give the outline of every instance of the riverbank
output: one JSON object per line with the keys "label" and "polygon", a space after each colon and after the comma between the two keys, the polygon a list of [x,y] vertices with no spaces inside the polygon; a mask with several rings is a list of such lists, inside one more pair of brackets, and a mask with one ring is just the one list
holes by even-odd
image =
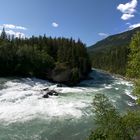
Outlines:
{"label": "riverbank", "polygon": [[127,81],[135,82],[136,80],[137,79],[129,78],[128,77],[118,74],[112,73],[108,71],[94,68],[92,68],[92,70],[96,70],[100,72],[108,74],[113,76],[114,77],[120,78]]}

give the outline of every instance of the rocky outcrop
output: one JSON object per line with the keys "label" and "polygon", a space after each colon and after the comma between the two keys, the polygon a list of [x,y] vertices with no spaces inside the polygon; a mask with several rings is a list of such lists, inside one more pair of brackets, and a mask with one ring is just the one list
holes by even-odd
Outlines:
{"label": "rocky outcrop", "polygon": [[87,78],[88,76],[88,72],[89,74],[90,70],[87,72],[82,73],[77,67],[73,68],[70,68],[68,64],[62,63],[58,63],[60,64],[56,64],[55,68],[51,70],[47,70],[49,71],[47,72],[45,77],[41,77],[44,78],[53,82],[62,83],[59,85],[64,84],[69,86],[73,86],[77,84],[82,80]]}
{"label": "rocky outcrop", "polygon": [[67,69],[66,70],[64,69],[54,69],[52,73],[52,80],[55,81],[59,83],[65,83],[69,81],[70,80],[71,70]]}
{"label": "rocky outcrop", "polygon": [[50,88],[46,88],[41,91],[48,91],[49,89]]}
{"label": "rocky outcrop", "polygon": [[[50,90],[47,88],[45,89],[42,90],[46,92],[44,95],[43,94],[43,98],[49,98],[49,96],[58,96],[60,94],[54,90]],[[47,90],[48,91],[46,91],[46,90]]]}
{"label": "rocky outcrop", "polygon": [[49,98],[49,96],[50,95],[47,94],[43,95],[43,98]]}

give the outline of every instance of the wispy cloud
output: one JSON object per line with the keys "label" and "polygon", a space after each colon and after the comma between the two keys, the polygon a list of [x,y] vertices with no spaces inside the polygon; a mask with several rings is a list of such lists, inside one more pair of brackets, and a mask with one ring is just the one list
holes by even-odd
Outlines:
{"label": "wispy cloud", "polygon": [[138,3],[138,0],[130,0],[132,1],[125,4],[120,4],[117,6],[117,10],[121,11],[122,13],[121,19],[124,20],[128,20],[134,17],[135,16],[134,13],[136,12],[136,8]]}
{"label": "wispy cloud", "polygon": [[130,30],[135,28],[140,27],[140,23],[136,23],[136,24],[129,25],[129,27],[128,27]]}
{"label": "wispy cloud", "polygon": [[98,35],[102,37],[105,37],[110,36],[106,33],[98,33]]}
{"label": "wispy cloud", "polygon": [[129,22],[127,22],[126,25],[131,25],[131,23]]}
{"label": "wispy cloud", "polygon": [[[23,31],[27,30],[27,28],[22,26],[18,26],[13,24],[2,24],[1,26],[0,24],[0,29],[1,29],[4,27],[7,34],[10,35],[15,35],[13,36],[20,38],[18,37],[23,38],[25,38],[25,34],[19,31],[22,30],[22,31],[25,30]],[[1,30],[0,31],[1,34]]]}
{"label": "wispy cloud", "polygon": [[57,28],[59,25],[58,23],[54,22],[52,24],[53,27]]}
{"label": "wispy cloud", "polygon": [[22,30],[27,30],[27,28],[22,26],[19,26],[11,24],[2,24],[4,25],[0,25],[1,28],[5,27],[3,28],[7,29],[11,29]]}
{"label": "wispy cloud", "polygon": [[[24,33],[20,32],[16,32],[12,30],[7,30],[5,31],[7,35],[12,35],[10,36],[14,35],[14,37],[21,38],[25,38],[26,37]],[[0,30],[0,35],[2,31],[3,30]]]}
{"label": "wispy cloud", "polygon": [[134,17],[134,15],[130,14],[123,14],[121,17],[122,20],[126,20],[130,19]]}

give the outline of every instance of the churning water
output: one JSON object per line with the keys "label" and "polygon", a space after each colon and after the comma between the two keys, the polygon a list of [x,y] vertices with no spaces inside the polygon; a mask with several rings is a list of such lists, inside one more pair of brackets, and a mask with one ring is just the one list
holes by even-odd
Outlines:
{"label": "churning water", "polygon": [[[109,97],[113,104],[118,108],[120,112],[125,112],[127,109],[135,107],[135,99],[137,98],[131,95],[133,84],[120,78],[117,78],[99,71],[93,70],[90,75],[92,79],[81,82],[78,86],[70,88],[71,87],[58,87],[50,82],[34,78],[0,78],[0,140],[85,140],[94,126],[94,115],[92,112],[92,101],[94,96],[98,93],[102,93]],[[60,93],[58,97],[51,97],[47,99],[42,98],[42,94],[41,90],[48,87],[54,89]]]}

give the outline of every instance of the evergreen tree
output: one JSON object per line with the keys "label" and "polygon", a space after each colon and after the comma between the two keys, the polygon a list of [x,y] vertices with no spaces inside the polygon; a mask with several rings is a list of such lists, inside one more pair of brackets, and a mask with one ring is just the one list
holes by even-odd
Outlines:
{"label": "evergreen tree", "polygon": [[[51,79],[54,72],[55,70],[57,74],[58,74],[62,72],[64,69],[67,74],[68,75],[65,75],[68,84],[73,85],[71,84],[76,84],[81,78],[86,76],[90,71],[90,63],[85,46],[82,42],[79,41],[77,42],[72,39],[60,38],[54,38],[48,37],[44,36],[46,35],[37,37],[33,36],[30,38],[14,38],[14,37],[7,39],[7,36],[5,32],[5,31],[4,27],[1,35],[0,46],[0,76],[35,76],[41,78],[47,79]],[[64,81],[66,81],[65,78]]]}
{"label": "evergreen tree", "polygon": [[101,94],[97,94],[94,99],[93,102],[94,111],[95,115],[95,122],[96,128],[91,134],[88,140],[133,140],[140,128],[140,112],[135,111],[133,112],[129,112],[123,116],[122,117],[119,113],[106,96]]}
{"label": "evergreen tree", "polygon": [[7,38],[7,35],[5,31],[5,28],[3,28],[1,34],[0,38],[4,40],[8,39]]}
{"label": "evergreen tree", "polygon": [[132,39],[130,46],[130,52],[128,62],[127,72],[127,76],[131,78],[135,78],[136,79],[135,82],[134,94],[138,97],[138,103],[140,103],[140,80],[139,81],[140,77],[140,32],[137,32]]}
{"label": "evergreen tree", "polygon": [[127,76],[134,78],[138,78],[139,77],[140,79],[140,32],[138,32],[133,36],[130,46],[130,52],[128,62],[127,72]]}

